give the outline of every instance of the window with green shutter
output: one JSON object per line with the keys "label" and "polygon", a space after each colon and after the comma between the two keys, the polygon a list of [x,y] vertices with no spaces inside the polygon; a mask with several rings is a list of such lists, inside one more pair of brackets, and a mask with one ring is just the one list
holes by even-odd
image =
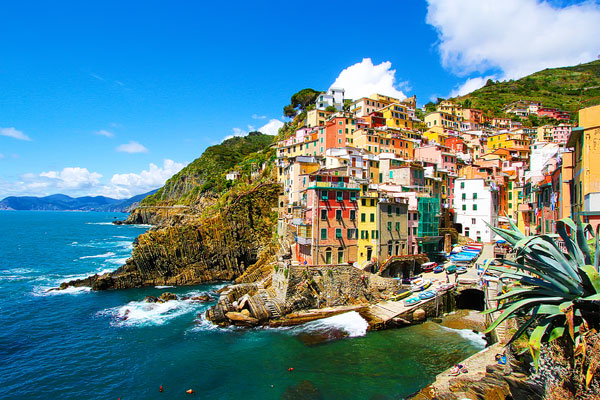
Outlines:
{"label": "window with green shutter", "polygon": [[356,211],[354,210],[350,210],[349,217],[351,221],[354,221],[356,218]]}
{"label": "window with green shutter", "polygon": [[401,223],[397,222],[395,224],[395,229],[396,231],[400,231],[400,224]]}
{"label": "window with green shutter", "polygon": [[342,210],[336,210],[336,220],[342,220]]}
{"label": "window with green shutter", "polygon": [[343,192],[339,191],[336,192],[336,197],[337,201],[343,201]]}
{"label": "window with green shutter", "polygon": [[361,213],[361,222],[366,222],[366,215],[365,213]]}
{"label": "window with green shutter", "polygon": [[350,200],[354,202],[355,200],[356,202],[356,192],[351,192],[350,195]]}
{"label": "window with green shutter", "polygon": [[327,210],[325,209],[321,209],[321,220],[327,220],[328,218],[327,214]]}
{"label": "window with green shutter", "polygon": [[473,193],[473,199],[476,200],[477,198],[477,193]]}
{"label": "window with green shutter", "polygon": [[340,228],[336,228],[335,234],[336,238],[340,239],[341,237],[342,239],[342,229]]}
{"label": "window with green shutter", "polygon": [[465,211],[466,211],[466,206],[464,203],[462,206],[462,210]]}
{"label": "window with green shutter", "polygon": [[372,213],[370,215],[370,222],[375,222],[375,215],[376,214]]}
{"label": "window with green shutter", "polygon": [[321,200],[325,201],[328,200],[328,191],[322,191],[321,194]]}
{"label": "window with green shutter", "polygon": [[464,190],[465,185],[464,181],[463,183],[462,181],[460,186],[462,190],[463,188]]}
{"label": "window with green shutter", "polygon": [[387,226],[388,230],[391,231],[392,229],[392,222],[390,221],[388,221]]}
{"label": "window with green shutter", "polygon": [[477,209],[477,204],[473,204],[473,210],[476,211]]}
{"label": "window with green shutter", "polygon": [[327,228],[322,228],[321,231],[321,239],[323,240],[327,239]]}
{"label": "window with green shutter", "polygon": [[462,193],[462,200],[466,200],[466,193]]}

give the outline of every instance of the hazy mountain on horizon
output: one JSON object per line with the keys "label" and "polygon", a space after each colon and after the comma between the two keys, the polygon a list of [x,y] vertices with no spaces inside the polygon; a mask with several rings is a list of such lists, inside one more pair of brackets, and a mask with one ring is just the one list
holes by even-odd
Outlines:
{"label": "hazy mountain on horizon", "polygon": [[158,188],[149,192],[137,195],[127,199],[118,199],[102,196],[84,196],[75,198],[62,194],[56,194],[43,197],[27,196],[12,196],[4,198],[0,203],[0,210],[25,210],[48,211],[92,211],[115,212],[128,212],[132,206],[136,206],[143,198],[156,192]]}

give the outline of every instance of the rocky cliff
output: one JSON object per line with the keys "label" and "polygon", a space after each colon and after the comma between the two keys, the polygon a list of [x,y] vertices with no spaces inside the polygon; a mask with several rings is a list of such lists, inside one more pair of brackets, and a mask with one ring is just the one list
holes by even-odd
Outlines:
{"label": "rocky cliff", "polygon": [[273,231],[276,221],[275,207],[280,188],[277,184],[271,182],[260,184],[248,191],[228,200],[227,204],[204,216],[188,216],[183,222],[153,229],[138,237],[131,257],[126,264],[114,272],[100,276],[97,275],[63,284],[62,287],[75,286],[90,286],[94,290],[117,289],[146,286],[163,285],[191,285],[211,281],[232,280],[242,275],[248,266],[255,264],[263,252],[271,250]]}

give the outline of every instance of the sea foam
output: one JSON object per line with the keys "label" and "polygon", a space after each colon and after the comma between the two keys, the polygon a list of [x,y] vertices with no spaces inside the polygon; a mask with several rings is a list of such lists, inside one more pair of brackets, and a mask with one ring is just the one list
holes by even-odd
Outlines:
{"label": "sea foam", "polygon": [[358,337],[366,335],[368,328],[368,323],[355,311],[352,311],[318,320],[309,322],[291,330],[297,332],[319,333],[318,332],[334,329],[340,330],[344,332],[350,337]]}
{"label": "sea foam", "polygon": [[458,334],[475,345],[484,349],[487,344],[484,334],[478,333],[473,331],[469,329],[455,329],[443,326],[439,326],[445,330],[454,332]]}
{"label": "sea foam", "polygon": [[115,256],[115,253],[113,252],[109,252],[105,253],[96,255],[84,256],[78,258],[81,259],[85,259],[102,258],[106,258],[110,257]]}

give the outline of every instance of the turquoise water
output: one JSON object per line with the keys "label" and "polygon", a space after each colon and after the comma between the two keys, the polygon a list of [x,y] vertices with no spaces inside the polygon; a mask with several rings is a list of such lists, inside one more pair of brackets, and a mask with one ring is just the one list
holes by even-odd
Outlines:
{"label": "turquoise water", "polygon": [[[181,398],[248,399],[399,399],[416,391],[453,363],[483,348],[484,342],[471,332],[453,330],[431,323],[404,329],[365,333],[366,324],[358,314],[352,313],[290,329],[216,329],[199,316],[210,304],[175,301],[162,304],[148,304],[141,301],[146,295],[157,295],[167,290],[182,296],[215,292],[223,284],[173,288],[153,288],[103,292],[80,290],[47,293],[46,289],[73,278],[116,268],[129,256],[134,238],[148,228],[143,226],[114,226],[111,221],[125,215],[109,213],[26,212],[0,212],[0,399],[177,399]],[[345,332],[350,337],[313,344],[316,339],[335,335]],[[195,391],[193,397],[184,393],[189,387]],[[164,393],[157,391],[162,384]]]}

